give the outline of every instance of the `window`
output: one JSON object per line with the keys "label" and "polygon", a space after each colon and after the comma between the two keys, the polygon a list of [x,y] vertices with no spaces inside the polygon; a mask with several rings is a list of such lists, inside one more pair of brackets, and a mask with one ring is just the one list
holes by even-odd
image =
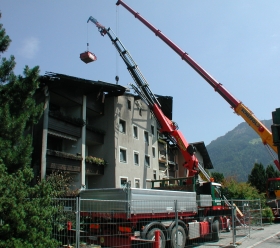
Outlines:
{"label": "window", "polygon": [[50,102],[49,105],[49,111],[56,111],[60,112],[61,108],[60,106]]}
{"label": "window", "polygon": [[131,109],[131,101],[129,100],[127,100],[127,107],[130,111]]}
{"label": "window", "polygon": [[136,188],[140,188],[140,179],[139,178],[135,178],[134,181],[134,187]]}
{"label": "window", "polygon": [[139,166],[139,153],[135,151],[134,152],[134,165]]}
{"label": "window", "polygon": [[144,131],[144,140],[149,146],[149,135],[147,131]]}
{"label": "window", "polygon": [[142,116],[142,109],[140,107],[139,111],[139,115]]}
{"label": "window", "polygon": [[138,127],[134,125],[133,126],[133,137],[136,139],[138,139]]}
{"label": "window", "polygon": [[153,170],[153,179],[156,180],[157,179],[157,175],[156,170]]}
{"label": "window", "polygon": [[126,133],[126,122],[124,120],[120,119],[119,122],[119,131],[123,133]]}
{"label": "window", "polygon": [[150,167],[150,159],[149,155],[145,155],[145,162],[144,162],[146,167]]}
{"label": "window", "polygon": [[152,147],[152,153],[154,159],[155,157],[155,147]]}
{"label": "window", "polygon": [[62,138],[50,135],[48,135],[47,142],[47,148],[51,150],[60,151],[62,151],[63,144],[63,140]]}
{"label": "window", "polygon": [[120,187],[122,188],[126,187],[128,180],[128,178],[126,177],[120,177]]}
{"label": "window", "polygon": [[163,163],[159,162],[159,170],[165,171],[166,170],[166,166],[165,163]]}
{"label": "window", "polygon": [[125,148],[120,148],[120,162],[127,163],[127,152]]}
{"label": "window", "polygon": [[154,127],[155,126],[151,125],[151,132],[153,136],[154,134]]}

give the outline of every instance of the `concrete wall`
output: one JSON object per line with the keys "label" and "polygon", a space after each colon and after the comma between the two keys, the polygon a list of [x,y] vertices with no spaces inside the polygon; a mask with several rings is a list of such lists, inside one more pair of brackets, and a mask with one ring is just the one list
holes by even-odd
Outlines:
{"label": "concrete wall", "polygon": [[[116,128],[115,131],[115,146],[117,151],[116,164],[115,187],[121,187],[120,182],[120,178],[127,178],[128,181],[131,181],[131,186],[135,188],[135,179],[140,180],[140,188],[146,188],[146,179],[153,179],[153,170],[158,171],[158,162],[157,139],[157,124],[155,120],[151,115],[150,111],[146,105],[140,100],[135,101],[134,96],[126,94],[128,95],[118,97],[118,103],[117,101],[115,116],[116,116],[115,123],[118,128],[119,124],[120,120],[124,121],[126,128],[125,133],[121,132]],[[120,162],[120,149],[126,150],[127,157],[126,162]],[[134,153],[138,153],[139,157],[139,164],[135,166],[134,159]],[[150,160],[150,167],[145,166],[145,156],[149,156]],[[134,138],[133,129],[134,125],[138,130],[138,137]],[[144,131],[148,132],[149,144],[145,142],[144,135]],[[131,103],[131,109],[128,109],[127,104],[128,99]],[[151,130],[151,125],[153,125],[155,134],[152,136]],[[152,153],[152,147],[155,147],[155,158]]]}
{"label": "concrete wall", "polygon": [[105,159],[109,163],[104,169],[104,175],[100,176],[92,175],[87,177],[88,188],[111,188],[115,187],[115,181],[116,159],[116,150],[114,140],[116,129],[115,118],[116,120],[115,111],[117,103],[117,97],[111,97],[109,98],[105,98],[104,116],[94,117],[91,124],[98,128],[103,129],[106,133],[104,137],[104,144],[90,147],[88,147],[87,155],[91,155]]}

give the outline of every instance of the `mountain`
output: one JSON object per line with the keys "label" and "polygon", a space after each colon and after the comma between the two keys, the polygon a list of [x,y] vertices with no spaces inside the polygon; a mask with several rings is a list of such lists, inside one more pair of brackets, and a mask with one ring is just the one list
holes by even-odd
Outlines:
{"label": "mountain", "polygon": [[[270,164],[274,165],[273,160],[269,154],[266,147],[263,144],[260,137],[257,134],[245,121],[223,136],[216,139],[206,146],[210,157],[214,167],[213,171],[223,173],[225,177],[230,176],[235,176],[239,182],[247,182],[248,178],[248,174],[250,174],[253,167],[255,163],[262,163],[265,167]],[[265,120],[261,122],[271,131],[272,120]],[[277,159],[277,154],[275,154],[275,155]]]}

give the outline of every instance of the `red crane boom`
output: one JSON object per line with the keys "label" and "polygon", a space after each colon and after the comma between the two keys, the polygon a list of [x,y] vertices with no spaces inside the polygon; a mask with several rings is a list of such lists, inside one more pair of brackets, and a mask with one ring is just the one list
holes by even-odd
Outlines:
{"label": "red crane boom", "polygon": [[165,134],[172,141],[177,145],[181,152],[183,156],[185,161],[184,166],[188,171],[188,177],[193,176],[199,173],[199,163],[197,158],[195,155],[195,147],[189,144],[185,138],[182,133],[178,128],[177,124],[171,120],[166,116],[164,114],[157,99],[150,89],[148,83],[130,54],[126,49],[118,37],[116,37],[112,30],[103,26],[94,18],[91,15],[88,20],[94,23],[102,36],[108,36],[120,55],[127,67],[127,69],[132,77],[136,85],[131,84],[132,87],[147,105],[155,116],[157,120],[160,125],[160,132]]}
{"label": "red crane boom", "polygon": [[263,144],[267,147],[270,154],[275,164],[280,172],[280,168],[279,161],[275,157],[271,149],[277,154],[277,148],[274,144],[272,134],[260,120],[254,116],[253,112],[240,101],[233,96],[226,88],[213,77],[196,62],[184,51],[180,48],[163,34],[160,30],[156,28],[143,18],[139,13],[134,11],[134,10],[121,0],[118,0],[116,5],[121,5],[131,13],[153,32],[171,48],[200,75],[227,101],[237,114],[241,116],[254,130],[258,134],[262,140]]}

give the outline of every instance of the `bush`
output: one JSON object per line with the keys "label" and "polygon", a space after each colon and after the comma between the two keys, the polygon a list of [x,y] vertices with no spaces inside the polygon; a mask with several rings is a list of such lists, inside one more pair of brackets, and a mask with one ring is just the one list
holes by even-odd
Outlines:
{"label": "bush", "polygon": [[263,219],[264,219],[268,220],[271,225],[273,220],[274,222],[274,216],[271,208],[269,207],[265,207],[262,211],[262,215]]}

